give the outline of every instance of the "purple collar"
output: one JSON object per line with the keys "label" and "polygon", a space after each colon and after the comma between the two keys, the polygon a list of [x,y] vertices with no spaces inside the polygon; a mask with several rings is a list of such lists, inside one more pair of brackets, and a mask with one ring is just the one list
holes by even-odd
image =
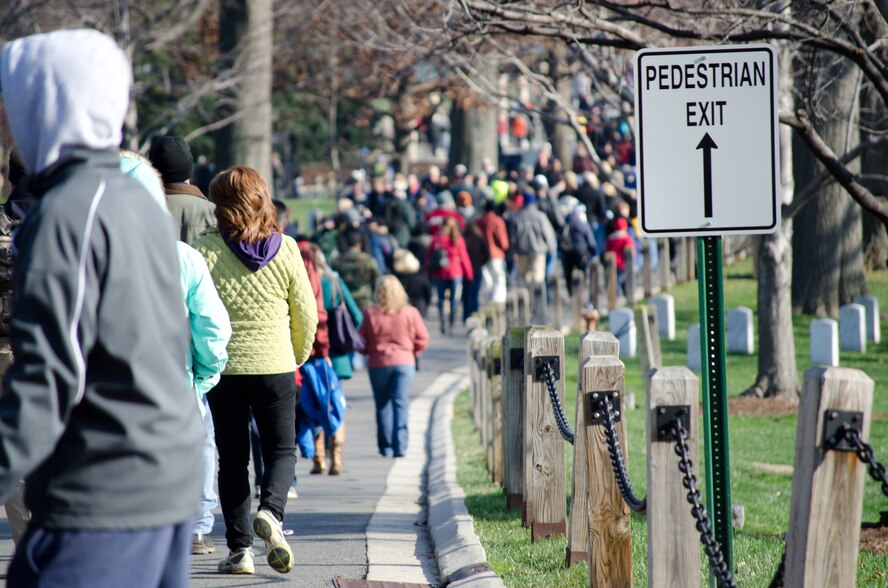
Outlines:
{"label": "purple collar", "polygon": [[268,265],[274,258],[280,249],[283,239],[281,233],[273,233],[268,237],[252,243],[249,243],[232,238],[229,234],[222,233],[223,239],[230,249],[247,268],[254,272]]}

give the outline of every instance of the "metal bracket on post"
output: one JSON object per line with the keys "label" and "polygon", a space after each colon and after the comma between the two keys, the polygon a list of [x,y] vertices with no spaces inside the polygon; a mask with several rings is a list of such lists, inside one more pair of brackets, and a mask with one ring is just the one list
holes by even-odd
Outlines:
{"label": "metal bracket on post", "polygon": [[863,423],[863,413],[855,411],[826,410],[824,414],[824,428],[822,442],[822,446],[825,450],[848,451],[852,452],[856,449],[848,442],[843,433],[845,430],[852,429],[861,430]]}
{"label": "metal bracket on post", "polygon": [[510,351],[510,369],[518,371],[524,371],[525,351],[523,348],[511,348]]}
{"label": "metal bracket on post", "polygon": [[548,365],[553,371],[555,380],[559,380],[561,377],[561,369],[559,356],[537,356],[533,358],[533,376],[535,381],[545,381],[545,367]]}
{"label": "metal bracket on post", "polygon": [[615,423],[621,421],[622,412],[620,392],[615,390],[595,392],[588,394],[586,421],[587,426],[600,425],[604,425],[606,421],[605,410],[605,403],[610,402],[612,409],[612,418]]}
{"label": "metal bracket on post", "polygon": [[679,420],[685,431],[690,431],[690,405],[663,405],[652,410],[652,425],[655,432],[655,438],[651,441],[662,442],[679,441],[670,425],[676,420]]}

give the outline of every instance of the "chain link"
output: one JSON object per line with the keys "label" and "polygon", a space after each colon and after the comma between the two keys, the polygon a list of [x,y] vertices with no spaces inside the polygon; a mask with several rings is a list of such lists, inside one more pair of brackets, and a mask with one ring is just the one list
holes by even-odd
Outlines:
{"label": "chain link", "polygon": [[677,418],[672,426],[677,441],[674,450],[679,459],[679,471],[683,474],[682,485],[688,490],[687,501],[692,506],[691,513],[696,521],[696,528],[700,534],[700,539],[709,560],[711,570],[720,588],[737,588],[737,585],[721,551],[721,547],[715,537],[705,508],[702,504],[697,478],[693,471],[693,464],[689,456],[690,450],[687,444],[688,433]]}
{"label": "chain link", "polygon": [[618,487],[624,500],[631,510],[641,513],[646,512],[646,498],[639,499],[635,494],[627,473],[623,453],[616,435],[611,403],[606,399],[604,403],[604,410],[605,420],[604,425],[608,451],[612,467]]}
{"label": "chain link", "polygon": [[552,406],[555,419],[560,433],[564,440],[573,445],[575,442],[575,433],[571,430],[566,417],[556,388],[554,372],[550,364],[544,364],[544,376]]}
{"label": "chain link", "polygon": [[861,439],[859,430],[854,428],[846,427],[841,434],[836,436],[835,442],[829,445],[829,449],[833,448],[843,439],[847,439],[861,461],[868,466],[868,470],[870,475],[876,482],[880,483],[882,493],[888,496],[888,471],[886,471],[886,466],[876,460],[872,446]]}

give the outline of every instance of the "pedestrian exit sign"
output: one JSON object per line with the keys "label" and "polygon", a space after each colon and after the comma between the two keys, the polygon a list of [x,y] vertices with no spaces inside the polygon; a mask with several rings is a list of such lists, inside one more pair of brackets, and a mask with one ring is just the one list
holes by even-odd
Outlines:
{"label": "pedestrian exit sign", "polygon": [[780,213],[776,51],[768,44],[727,46],[645,49],[636,54],[635,83],[636,146],[639,177],[638,186],[640,227],[649,236],[694,236],[771,233],[779,229]]}

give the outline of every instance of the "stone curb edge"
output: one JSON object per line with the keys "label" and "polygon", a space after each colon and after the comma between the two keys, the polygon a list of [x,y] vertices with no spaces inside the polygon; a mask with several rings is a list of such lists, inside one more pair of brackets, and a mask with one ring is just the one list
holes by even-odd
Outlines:
{"label": "stone curb edge", "polygon": [[[474,531],[473,521],[464,503],[465,493],[456,481],[456,458],[451,432],[454,397],[469,384],[468,377],[461,377],[436,399],[431,414],[429,432],[429,463],[427,473],[428,527],[434,548],[442,583],[450,588],[506,588],[502,580],[487,564],[485,551]],[[479,572],[466,576],[466,571],[474,568]]]}

